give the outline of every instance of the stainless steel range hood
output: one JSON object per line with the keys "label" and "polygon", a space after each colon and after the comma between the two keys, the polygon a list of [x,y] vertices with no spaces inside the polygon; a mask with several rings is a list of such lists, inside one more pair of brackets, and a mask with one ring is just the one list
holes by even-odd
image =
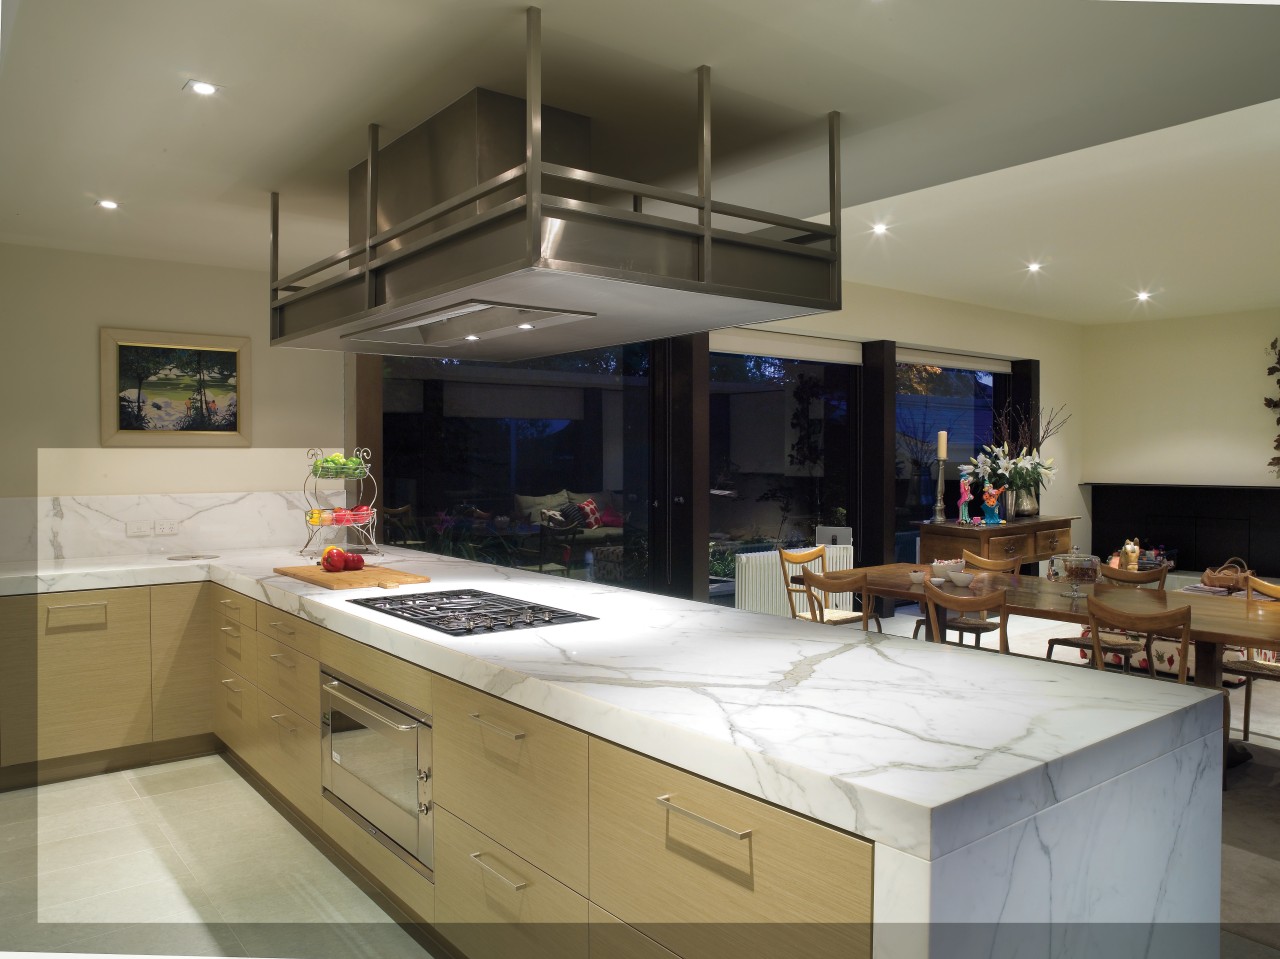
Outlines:
{"label": "stainless steel range hood", "polygon": [[709,69],[698,70],[700,120],[698,193],[688,193],[591,172],[590,119],[541,104],[539,11],[530,9],[526,100],[476,88],[410,132],[380,149],[376,127],[370,127],[368,159],[350,171],[350,247],[283,279],[278,276],[278,196],[272,194],[271,345],[354,352],[512,361],[835,310],[840,307],[838,115],[830,114],[830,226],[720,202],[711,197]]}

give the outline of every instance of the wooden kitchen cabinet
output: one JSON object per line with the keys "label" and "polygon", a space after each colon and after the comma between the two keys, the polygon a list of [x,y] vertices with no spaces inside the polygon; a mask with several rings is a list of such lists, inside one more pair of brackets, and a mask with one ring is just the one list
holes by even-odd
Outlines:
{"label": "wooden kitchen cabinet", "polygon": [[599,907],[594,903],[588,902],[589,924],[588,933],[590,959],[678,959],[675,954]]}
{"label": "wooden kitchen cabinet", "polygon": [[209,681],[213,708],[213,730],[216,736],[239,756],[256,769],[260,766],[258,743],[257,701],[258,691],[256,687],[234,671],[215,663],[212,677]]}
{"label": "wooden kitchen cabinet", "polygon": [[[150,591],[146,586],[115,589],[41,594],[35,597],[34,625],[29,614],[11,617],[23,624],[27,634],[6,642],[3,719],[0,723],[0,763],[8,765],[70,756],[149,742],[152,738],[152,688],[150,618]],[[25,596],[6,599],[6,610],[10,603],[30,602]],[[35,630],[35,641],[29,640],[31,624]],[[7,623],[11,618],[7,612],[1,615]]]}
{"label": "wooden kitchen cabinet", "polygon": [[1040,517],[1017,518],[999,526],[962,526],[952,520],[941,524],[915,523],[920,532],[920,563],[926,564],[937,560],[960,559],[965,549],[986,559],[1009,559],[1020,557],[1023,564],[1046,561],[1054,554],[1069,552],[1071,545],[1071,522],[1079,517]]}
{"label": "wooden kitchen cabinet", "polygon": [[256,758],[259,772],[279,793],[313,823],[320,822],[321,790],[321,736],[319,727],[260,689],[257,696]]}
{"label": "wooden kitchen cabinet", "polygon": [[433,680],[433,739],[435,778],[434,801],[572,889],[587,893],[587,777],[588,737],[580,731],[464,685],[437,676]]}
{"label": "wooden kitchen cabinet", "polygon": [[784,955],[798,959],[871,956],[872,844],[701,778],[592,737],[590,755],[590,851],[591,901],[685,959],[733,959],[747,955]]}
{"label": "wooden kitchen cabinet", "polygon": [[151,586],[151,686],[154,741],[160,741],[212,732],[212,704],[208,681],[209,669],[207,643],[210,614],[205,582]]}
{"label": "wooden kitchen cabinet", "polygon": [[445,810],[437,810],[435,845],[437,886],[436,927],[470,959],[588,959],[588,900]]}

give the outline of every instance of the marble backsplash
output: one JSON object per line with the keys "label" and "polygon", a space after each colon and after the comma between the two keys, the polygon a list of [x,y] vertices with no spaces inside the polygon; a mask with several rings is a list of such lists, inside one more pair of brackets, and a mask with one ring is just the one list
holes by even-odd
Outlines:
{"label": "marble backsplash", "polygon": [[[20,554],[39,561],[151,554],[156,555],[215,551],[223,549],[305,545],[307,533],[303,514],[309,505],[300,491],[273,492],[203,493],[15,498],[0,499],[0,528],[7,530],[5,538]],[[171,535],[127,536],[127,524],[132,521],[161,521],[176,521],[178,532]],[[344,506],[347,493],[339,489],[319,491],[319,507]]]}

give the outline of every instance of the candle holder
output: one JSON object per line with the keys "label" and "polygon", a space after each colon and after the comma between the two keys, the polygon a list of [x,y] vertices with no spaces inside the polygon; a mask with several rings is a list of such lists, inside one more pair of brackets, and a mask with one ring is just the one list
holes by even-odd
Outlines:
{"label": "candle holder", "polygon": [[945,458],[939,457],[937,461],[938,466],[937,475],[937,483],[933,519],[933,523],[940,524],[945,522],[945,515],[943,503],[944,489],[944,484]]}

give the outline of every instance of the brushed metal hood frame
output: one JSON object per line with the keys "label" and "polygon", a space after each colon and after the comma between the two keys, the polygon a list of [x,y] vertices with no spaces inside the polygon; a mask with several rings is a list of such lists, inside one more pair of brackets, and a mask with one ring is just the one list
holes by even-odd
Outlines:
{"label": "brushed metal hood frame", "polygon": [[[540,11],[527,12],[526,100],[478,89],[380,151],[378,126],[369,126],[367,161],[352,171],[351,246],[288,276],[279,277],[279,195],[271,194],[271,344],[277,346],[365,353],[511,361],[838,310],[841,302],[839,141],[839,113],[829,113],[828,225],[712,200],[710,69],[697,70],[700,130],[696,195],[592,172],[582,147],[561,147],[556,130],[579,142],[591,121],[542,104]],[[479,156],[468,185],[442,198],[406,179],[426,177],[422,163],[398,162],[396,150],[421,132],[421,142],[450,144],[442,163],[499,144],[512,166]],[[521,309],[539,317],[530,330],[518,329]],[[404,197],[411,194],[428,198],[407,212]],[[523,144],[511,126],[523,111]],[[655,201],[674,213],[652,213]],[[385,225],[393,205],[395,223]]]}

